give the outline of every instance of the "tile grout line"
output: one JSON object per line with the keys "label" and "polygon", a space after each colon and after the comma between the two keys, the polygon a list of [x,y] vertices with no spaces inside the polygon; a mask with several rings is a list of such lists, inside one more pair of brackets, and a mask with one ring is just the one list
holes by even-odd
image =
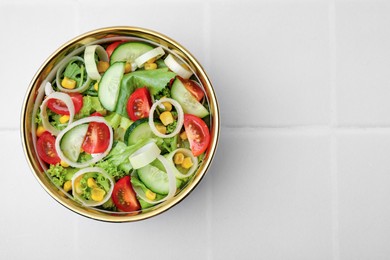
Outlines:
{"label": "tile grout line", "polygon": [[331,194],[331,216],[332,238],[332,244],[333,260],[340,260],[340,249],[339,226],[339,204],[338,181],[338,170],[337,159],[338,147],[336,134],[339,132],[337,126],[338,119],[337,110],[337,90],[336,86],[337,60],[337,50],[336,27],[336,4],[335,0],[329,0],[329,39],[330,69],[330,111],[331,115],[330,120],[330,170]]}

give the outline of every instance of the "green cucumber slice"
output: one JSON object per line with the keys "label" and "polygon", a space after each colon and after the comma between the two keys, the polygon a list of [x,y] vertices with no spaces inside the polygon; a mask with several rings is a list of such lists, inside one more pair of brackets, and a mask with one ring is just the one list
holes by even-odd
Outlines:
{"label": "green cucumber slice", "polygon": [[[140,180],[144,183],[147,188],[156,193],[163,195],[167,195],[169,192],[169,185],[168,176],[166,172],[156,167],[151,164],[149,164],[137,170],[137,173]],[[182,181],[177,179],[176,180],[176,186],[179,187],[182,185]]]}
{"label": "green cucumber slice", "polygon": [[179,78],[176,78],[173,83],[172,85],[171,92],[172,98],[176,100],[182,107],[183,111],[187,114],[191,114],[199,117],[202,118],[208,115],[209,113],[207,109],[199,102],[196,99],[186,88],[180,80]]}
{"label": "green cucumber slice", "polygon": [[120,45],[115,49],[110,58],[110,64],[114,64],[115,62],[122,61],[120,62],[134,63],[135,59],[142,55],[143,54],[155,48],[145,43],[135,42],[128,42]]}
{"label": "green cucumber slice", "polygon": [[114,111],[115,110],[119,94],[120,85],[122,78],[124,74],[125,67],[125,63],[121,62],[117,62],[109,67],[102,77],[100,83],[99,81],[98,97],[103,107],[110,111]]}
{"label": "green cucumber slice", "polygon": [[148,122],[148,118],[143,118],[138,120],[131,124],[129,128],[126,131],[126,132],[124,136],[124,140],[127,145],[136,144],[139,140],[147,138],[151,138],[155,137],[150,127]]}
{"label": "green cucumber slice", "polygon": [[64,155],[70,160],[76,163],[80,154],[80,149],[83,143],[86,134],[88,129],[88,124],[83,124],[75,127],[70,130],[66,133],[65,134],[61,140],[60,147],[60,148],[63,152]]}

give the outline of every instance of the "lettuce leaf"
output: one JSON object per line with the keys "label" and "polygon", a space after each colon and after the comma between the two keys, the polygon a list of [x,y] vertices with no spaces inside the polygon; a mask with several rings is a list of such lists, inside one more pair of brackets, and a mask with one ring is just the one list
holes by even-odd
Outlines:
{"label": "lettuce leaf", "polygon": [[81,109],[75,116],[76,120],[77,119],[83,118],[89,116],[94,112],[105,113],[105,110],[101,104],[98,97],[95,97],[87,95],[83,97],[83,105]]}

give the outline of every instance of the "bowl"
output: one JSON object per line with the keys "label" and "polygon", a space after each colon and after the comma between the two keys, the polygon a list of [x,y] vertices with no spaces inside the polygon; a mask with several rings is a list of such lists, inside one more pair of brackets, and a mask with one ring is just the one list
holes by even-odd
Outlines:
{"label": "bowl", "polygon": [[[205,175],[208,170],[216,152],[220,129],[220,119],[217,99],[211,83],[204,69],[190,52],[174,40],[160,33],[147,29],[135,27],[122,26],[116,27],[101,28],[83,34],[69,41],[57,49],[41,66],[33,78],[27,90],[22,109],[21,118],[21,138],[25,156],[33,174],[39,183],[49,195],[66,208],[85,217],[106,222],[130,222],[143,220],[163,213],[180,202],[193,191]],[[193,78],[200,84],[203,89],[210,114],[207,119],[210,133],[210,142],[203,159],[195,172],[189,179],[185,186],[178,190],[174,196],[169,199],[151,207],[130,212],[122,211],[113,211],[86,205],[73,198],[72,194],[64,191],[62,187],[55,185],[47,171],[48,165],[41,161],[37,153],[36,146],[37,140],[35,120],[38,108],[45,95],[45,86],[48,80],[53,78],[61,60],[79,53],[88,46],[96,44],[105,45],[115,41],[140,41],[156,46],[160,46],[168,53],[172,54],[176,60],[186,65],[187,69],[193,72]]]}

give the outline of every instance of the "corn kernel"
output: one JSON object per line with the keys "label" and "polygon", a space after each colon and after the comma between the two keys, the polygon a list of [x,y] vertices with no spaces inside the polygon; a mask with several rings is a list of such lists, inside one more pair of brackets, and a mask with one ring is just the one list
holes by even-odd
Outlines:
{"label": "corn kernel", "polygon": [[97,65],[98,72],[100,73],[104,73],[109,67],[109,63],[105,61],[99,61]]}
{"label": "corn kernel", "polygon": [[98,91],[99,85],[99,84],[97,81],[94,85],[94,90],[97,91]]}
{"label": "corn kernel", "polygon": [[146,63],[144,66],[145,70],[152,70],[157,69],[157,64],[155,63]]}
{"label": "corn kernel", "polygon": [[164,110],[167,111],[171,111],[172,109],[172,104],[169,102],[162,102],[163,107],[164,105]]}
{"label": "corn kernel", "polygon": [[39,137],[47,130],[42,126],[38,126],[37,130],[36,128],[36,133],[37,137]]}
{"label": "corn kernel", "polygon": [[88,187],[93,188],[97,187],[96,181],[91,177],[87,179],[87,183]]}
{"label": "corn kernel", "polygon": [[72,182],[69,180],[65,182],[63,186],[64,191],[67,192],[71,190],[72,190]]}
{"label": "corn kernel", "polygon": [[83,192],[80,181],[81,181],[82,177],[83,176],[79,176],[74,182],[74,185],[76,193],[81,194]]}
{"label": "corn kernel", "polygon": [[166,126],[174,122],[174,119],[171,112],[167,111],[166,111],[162,113],[161,112],[159,119],[160,117],[161,122]]}
{"label": "corn kernel", "polygon": [[148,64],[155,63],[156,59],[156,57],[150,59],[145,63]]}
{"label": "corn kernel", "polygon": [[60,164],[61,166],[66,168],[70,166],[69,165],[67,162],[61,160]]}
{"label": "corn kernel", "polygon": [[146,195],[146,199],[147,198],[150,200],[155,200],[156,198],[156,193],[153,192],[149,190],[147,190],[145,194]]}
{"label": "corn kernel", "polygon": [[61,83],[62,86],[67,89],[74,89],[76,86],[76,81],[72,79],[70,79],[66,77],[65,76]]}
{"label": "corn kernel", "polygon": [[91,190],[91,199],[97,202],[99,202],[103,200],[106,193],[103,189],[99,188],[96,187]]}
{"label": "corn kernel", "polygon": [[163,134],[166,134],[167,131],[166,127],[160,124],[156,124],[155,126],[158,131]]}
{"label": "corn kernel", "polygon": [[60,117],[59,120],[61,124],[64,124],[68,122],[70,118],[70,116],[68,115],[64,115]]}
{"label": "corn kernel", "polygon": [[175,154],[174,157],[174,162],[175,164],[179,164],[179,165],[183,163],[185,157],[183,153],[179,152]]}
{"label": "corn kernel", "polygon": [[180,134],[180,138],[183,140],[187,140],[187,135],[185,131],[184,131]]}
{"label": "corn kernel", "polygon": [[124,73],[126,74],[132,71],[132,65],[130,63],[126,63],[125,65],[125,69]]}
{"label": "corn kernel", "polygon": [[184,157],[183,163],[181,165],[183,168],[188,169],[191,167],[192,167],[193,163],[191,159],[191,157],[186,157],[185,159]]}

